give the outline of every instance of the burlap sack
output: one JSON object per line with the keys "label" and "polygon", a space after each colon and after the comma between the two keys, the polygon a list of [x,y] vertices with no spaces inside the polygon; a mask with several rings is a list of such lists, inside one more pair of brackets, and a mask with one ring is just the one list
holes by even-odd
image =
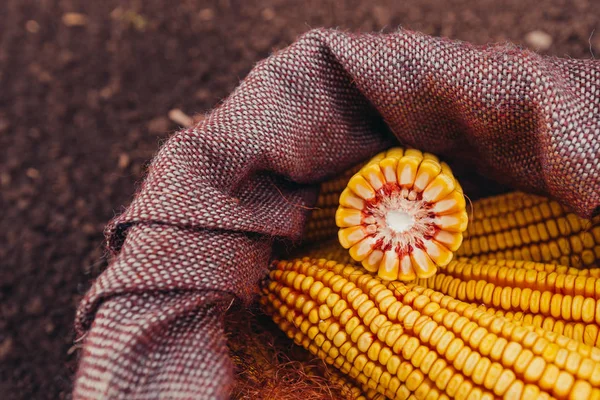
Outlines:
{"label": "burlap sack", "polygon": [[587,218],[600,206],[600,62],[542,57],[533,52],[505,45],[480,47],[406,31],[389,34],[351,34],[334,30],[313,30],[286,49],[261,62],[225,102],[196,127],[178,132],[166,143],[151,165],[145,182],[127,211],[112,221],[106,234],[114,257],[109,267],[96,281],[79,308],[75,327],[85,340],[73,398],[226,398],[232,377],[223,330],[224,312],[236,298],[248,303],[268,263],[274,238],[300,239],[304,223],[317,194],[315,185],[397,142],[437,154],[466,170],[473,169],[512,188],[549,195]]}

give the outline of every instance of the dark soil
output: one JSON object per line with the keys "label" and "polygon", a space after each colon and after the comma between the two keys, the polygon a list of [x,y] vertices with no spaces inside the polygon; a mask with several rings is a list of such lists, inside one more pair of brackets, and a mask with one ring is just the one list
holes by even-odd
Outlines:
{"label": "dark soil", "polygon": [[0,398],[69,398],[77,355],[72,325],[76,305],[92,281],[105,267],[102,227],[129,202],[149,160],[168,135],[179,127],[169,119],[169,111],[178,108],[190,115],[206,112],[224,98],[259,60],[291,42],[299,34],[320,25],[362,31],[377,30],[390,31],[399,26],[477,43],[512,41],[523,45],[527,33],[539,29],[549,34],[553,41],[546,54],[590,59],[594,50],[600,54],[599,15],[591,0],[566,1],[432,1],[346,1],[122,0],[1,0],[0,5],[0,295]]}

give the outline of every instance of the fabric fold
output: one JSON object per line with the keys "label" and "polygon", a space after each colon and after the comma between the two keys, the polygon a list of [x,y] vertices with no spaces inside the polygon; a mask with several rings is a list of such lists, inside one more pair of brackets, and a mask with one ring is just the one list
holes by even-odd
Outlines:
{"label": "fabric fold", "polygon": [[247,303],[252,299],[257,281],[263,276],[270,252],[271,239],[257,236],[252,238],[240,233],[187,229],[161,224],[136,224],[129,229],[127,240],[109,267],[96,281],[80,305],[76,321],[77,331],[84,336],[85,345],[77,375],[74,398],[112,398],[147,399],[168,397],[207,398],[223,395],[231,383],[231,370],[223,329],[225,312],[237,298]]}
{"label": "fabric fold", "polygon": [[213,398],[223,395],[231,383],[232,366],[227,356],[227,348],[223,325],[223,315],[234,296],[211,293],[177,292],[150,292],[138,294],[125,294],[109,299],[100,305],[90,332],[86,337],[74,392],[74,398],[138,399],[179,398]]}

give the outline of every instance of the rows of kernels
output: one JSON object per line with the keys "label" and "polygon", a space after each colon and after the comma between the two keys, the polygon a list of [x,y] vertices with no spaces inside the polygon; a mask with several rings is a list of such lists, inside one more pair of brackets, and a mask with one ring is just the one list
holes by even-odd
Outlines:
{"label": "rows of kernels", "polygon": [[338,229],[335,225],[330,222],[335,220],[335,216],[336,208],[325,208],[323,209],[317,209],[313,210],[310,218],[306,225],[303,241],[310,243],[329,238],[335,237]]}
{"label": "rows of kernels", "polygon": [[479,264],[503,266],[514,268],[519,268],[528,269],[539,271],[544,271],[548,273],[554,272],[567,275],[600,277],[600,268],[588,268],[584,269],[573,267],[563,265],[522,260],[508,260],[504,259],[500,260],[496,259],[483,260],[481,261],[475,258],[460,257],[455,261],[466,262],[473,264]]}
{"label": "rows of kernels", "polygon": [[527,195],[520,192],[513,192],[497,196],[482,199],[473,204],[473,211],[475,218],[480,219],[490,218],[502,214],[508,213],[539,204],[544,202],[544,198],[539,196]]}
{"label": "rows of kernels", "polygon": [[[427,384],[427,380],[422,381],[421,374],[414,372],[414,365],[407,363],[400,363],[397,356],[392,356],[393,358],[388,366],[388,370],[394,373],[398,372],[398,377],[404,382],[402,379],[407,379],[407,388],[412,388],[416,393],[418,392],[417,383],[421,385],[425,382]],[[358,318],[355,317],[349,324],[349,328],[352,332],[352,337],[359,347],[358,350],[366,351],[365,349],[370,349],[367,355],[374,360],[378,358],[373,349],[378,347],[377,342],[374,342],[365,326],[359,324]],[[348,294],[357,312],[356,306],[365,303],[364,296],[358,295],[356,286],[353,287],[350,285]],[[322,323],[320,328],[325,332],[331,325]],[[396,332],[392,328],[390,337],[398,337],[400,331]],[[405,339],[408,335],[401,335],[400,338]],[[365,283],[372,286],[373,281]],[[385,357],[386,352],[382,350],[383,357]],[[367,274],[360,278],[366,277],[370,279]],[[359,360],[366,360],[366,356]],[[313,295],[318,296],[318,292]],[[431,385],[426,385],[428,387]]]}
{"label": "rows of kernels", "polygon": [[526,327],[538,327],[550,332],[554,332],[583,343],[590,346],[600,347],[600,328],[596,323],[586,324],[578,322],[566,322],[562,320],[537,314],[497,310],[488,307],[488,311],[498,316],[503,316]]}
{"label": "rows of kernels", "polygon": [[[271,313],[275,322],[295,340],[297,344],[301,345],[328,363],[337,367],[342,372],[348,375],[359,383],[386,395],[391,398],[407,399],[411,392],[405,384],[396,376],[392,376],[379,365],[367,360],[364,354],[359,354],[357,347],[350,345],[343,345],[338,349],[326,335],[330,325],[324,321],[316,326],[307,326],[302,316],[296,315],[295,311],[282,306],[278,299],[269,298],[268,299],[271,308],[267,307],[267,311]],[[373,372],[378,380],[372,379]],[[283,322],[286,326],[281,326]]]}
{"label": "rows of kernels", "polygon": [[498,285],[551,291],[556,293],[587,296],[596,298],[600,298],[600,278],[596,277],[600,274],[600,269],[592,269],[580,270],[572,268],[549,265],[535,265],[536,263],[519,264],[515,262],[509,263],[492,263],[478,262],[471,260],[465,261],[457,260],[443,268],[444,272],[465,281],[474,280],[483,280],[497,283]]}
{"label": "rows of kernels", "polygon": [[547,243],[522,245],[502,251],[493,251],[487,252],[486,248],[489,238],[469,238],[456,253],[462,256],[470,256],[482,261],[490,259],[506,259],[529,260],[540,262],[554,263],[579,267],[597,267],[600,259],[600,242],[595,242],[593,246],[583,247],[583,243],[589,243],[589,239],[593,237],[589,232],[577,234],[568,238],[560,238],[557,240],[552,240]]}
{"label": "rows of kernels", "polygon": [[[491,307],[486,307],[480,303],[472,303],[473,307],[464,302],[458,301],[454,298],[435,291],[430,288],[410,285],[410,286],[401,285],[395,282],[386,282],[385,284],[392,287],[397,294],[408,295],[403,298],[403,302],[409,302],[418,294],[422,294],[429,297],[433,300],[454,311],[459,311],[468,314],[476,310],[486,311],[503,315],[505,314],[502,310],[497,310]],[[577,339],[581,331],[578,327],[581,328],[583,324],[564,323],[564,321],[558,321],[552,330],[558,334],[560,327],[564,326],[564,331],[568,333],[568,337]],[[529,316],[533,324],[526,328],[533,329],[536,327],[548,326],[549,321],[554,320],[550,317],[546,317],[539,315]],[[356,276],[361,276],[361,279],[367,277],[366,272],[358,267],[345,266],[343,271],[351,271]],[[596,324],[591,325],[585,325],[584,334],[587,330],[590,339],[595,331]],[[396,297],[388,297],[385,301],[380,304],[380,308],[386,310],[390,303]],[[531,267],[543,268],[544,265],[530,263],[516,262],[519,265],[524,265]],[[521,324],[522,313],[516,313],[514,323]],[[555,341],[555,337],[549,329],[541,331],[545,335],[551,335],[548,337]],[[589,355],[591,351],[587,346],[582,346],[582,354]],[[594,358],[600,360],[600,352],[596,348],[593,352]],[[310,258],[307,257],[303,259],[304,265],[309,265]],[[589,339],[579,341],[586,344],[593,345],[593,343],[588,343]],[[335,262],[330,261],[326,264],[330,266],[335,265]],[[378,296],[379,298],[383,293],[389,296],[389,292],[380,292]],[[325,265],[325,260],[320,260],[321,266]],[[577,272],[578,270],[571,268],[569,271]],[[339,264],[333,268],[341,268],[341,264]],[[573,332],[569,331],[573,326]],[[376,287],[382,287],[381,284]]]}
{"label": "rows of kernels", "polygon": [[[476,308],[426,289],[410,290],[398,282],[390,291],[379,281],[365,274],[359,269],[320,260],[314,265],[306,261],[279,265],[295,273],[291,275],[273,270],[271,278],[280,279],[287,284],[302,288],[298,274],[307,274],[313,278],[311,287],[320,281],[316,291],[306,287],[313,300],[327,304],[327,299],[332,293],[330,285],[341,298],[357,315],[346,317],[346,322],[352,329],[350,335],[359,350],[367,353],[364,358],[385,354],[392,362],[392,368],[402,365],[399,355],[415,362],[423,373],[446,390],[447,378],[452,370],[444,370],[449,362],[457,362],[452,368],[461,367],[463,373],[472,371],[471,366],[482,363],[470,380],[464,380],[460,387],[478,391],[486,388],[485,384],[502,393],[511,393],[524,389],[527,393],[537,390],[534,386],[528,386],[527,379],[532,379],[541,363],[537,360],[531,370],[521,367],[528,361],[544,359],[549,366],[541,372],[541,389],[550,390],[557,396],[566,395],[566,388],[592,389],[582,383],[576,382],[575,378],[588,378],[589,364],[594,362],[584,356],[592,356],[597,359],[600,354],[557,335],[548,334],[539,329],[537,333],[510,323],[505,318],[496,318]],[[588,367],[582,371],[564,371],[560,365],[552,364],[553,358],[550,349],[554,342],[567,346],[572,354],[581,353],[580,357]],[[334,338],[331,325],[340,330],[338,322],[324,322],[320,328]],[[515,370],[524,380],[511,377],[516,373],[509,369],[497,375],[499,366],[512,368],[517,359],[519,363]],[[484,356],[474,365],[469,346],[479,354],[489,355],[491,359]],[[501,335],[511,352],[505,354],[496,347],[504,342],[495,338]],[[385,314],[389,320],[380,318],[377,331],[370,330],[377,316]],[[432,348],[426,349],[418,338],[420,334],[426,339],[425,343]],[[528,357],[529,353],[521,351],[524,346],[538,358]],[[339,307],[338,314],[342,323],[344,307]],[[554,378],[561,383],[560,387],[553,386]],[[366,326],[361,323],[361,318],[368,318]],[[395,300],[395,296],[402,296],[402,302]],[[489,375],[480,371],[486,366],[485,371],[491,371]],[[289,296],[290,291],[283,291],[283,296]],[[445,366],[435,360],[443,360]],[[437,369],[430,370],[434,365],[438,365]],[[539,337],[539,332],[544,333],[544,337]],[[391,346],[384,352],[385,345]],[[397,329],[391,329],[395,322]],[[471,362],[466,363],[470,356]]]}
{"label": "rows of kernels", "polygon": [[[417,295],[424,295],[432,301],[442,307],[442,312],[446,312],[450,311],[459,313],[478,324],[489,325],[490,318],[494,318],[497,311],[473,304],[466,303],[428,288],[417,286],[411,286],[409,295],[404,297],[403,302],[411,302]],[[509,333],[518,326],[519,335],[526,335],[529,331],[541,336],[550,342],[564,347],[567,346],[571,351],[575,351],[585,358],[590,358],[595,362],[600,362],[600,349],[592,347],[581,342],[562,336],[558,335],[554,332],[548,331],[532,325],[523,325],[520,321],[516,321],[505,318],[502,318],[496,321],[496,330],[499,331],[503,329]],[[529,335],[529,340],[533,336]],[[526,343],[532,343],[530,340]]]}
{"label": "rows of kernels", "polygon": [[488,259],[520,259],[554,263],[579,267],[596,265],[600,257],[600,216],[590,220],[583,219],[568,211],[558,203],[536,196],[519,193],[513,193],[475,202],[472,220],[465,234],[465,239],[461,248],[457,251],[457,255],[476,256],[481,260]]}
{"label": "rows of kernels", "polygon": [[506,311],[520,311],[549,316],[566,321],[600,324],[600,296],[597,296],[596,287],[600,290],[600,279],[594,277],[541,271],[530,269],[491,265],[466,263],[455,261],[440,271],[437,275],[426,280],[417,280],[418,284],[434,289],[462,301],[481,304]]}

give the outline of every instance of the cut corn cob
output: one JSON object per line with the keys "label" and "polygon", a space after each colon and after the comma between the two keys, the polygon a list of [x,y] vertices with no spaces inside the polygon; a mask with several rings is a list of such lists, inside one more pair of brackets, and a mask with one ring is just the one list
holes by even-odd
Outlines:
{"label": "cut corn cob", "polygon": [[589,221],[569,212],[558,203],[541,197],[517,192],[476,201],[473,205],[473,217],[465,234],[465,241],[456,254],[476,258],[480,260],[493,259],[509,259],[528,260],[580,267],[600,267],[600,215]]}
{"label": "cut corn cob", "polygon": [[[576,267],[600,267],[600,215],[589,220],[583,219],[568,211],[558,203],[539,196],[514,192],[475,201],[463,242],[455,254],[483,260],[492,259],[512,259],[551,263]],[[309,242],[334,237],[336,230],[334,215],[339,203],[339,194],[355,168],[342,176],[322,185],[322,193],[318,200],[318,209],[311,215],[306,233]]]}
{"label": "cut corn cob", "polygon": [[410,281],[417,277],[426,278],[435,274],[437,266],[447,265],[462,242],[462,233],[467,227],[467,216],[464,196],[448,165],[440,161],[433,155],[412,149],[393,148],[375,156],[349,180],[339,199],[340,204],[335,215],[336,224],[339,228],[338,237],[342,246],[347,249],[354,260],[362,262],[363,267],[371,272],[376,272],[381,279]]}
{"label": "cut corn cob", "polygon": [[264,285],[260,301],[277,324],[296,342],[352,378],[357,382],[392,399],[406,399],[413,395],[416,399],[435,398],[480,399],[502,397],[507,399],[530,398],[600,398],[600,350],[549,331],[529,325],[523,325],[426,288],[405,286],[402,282],[386,281],[372,276],[360,267],[328,261],[305,258],[301,260],[277,262]]}

